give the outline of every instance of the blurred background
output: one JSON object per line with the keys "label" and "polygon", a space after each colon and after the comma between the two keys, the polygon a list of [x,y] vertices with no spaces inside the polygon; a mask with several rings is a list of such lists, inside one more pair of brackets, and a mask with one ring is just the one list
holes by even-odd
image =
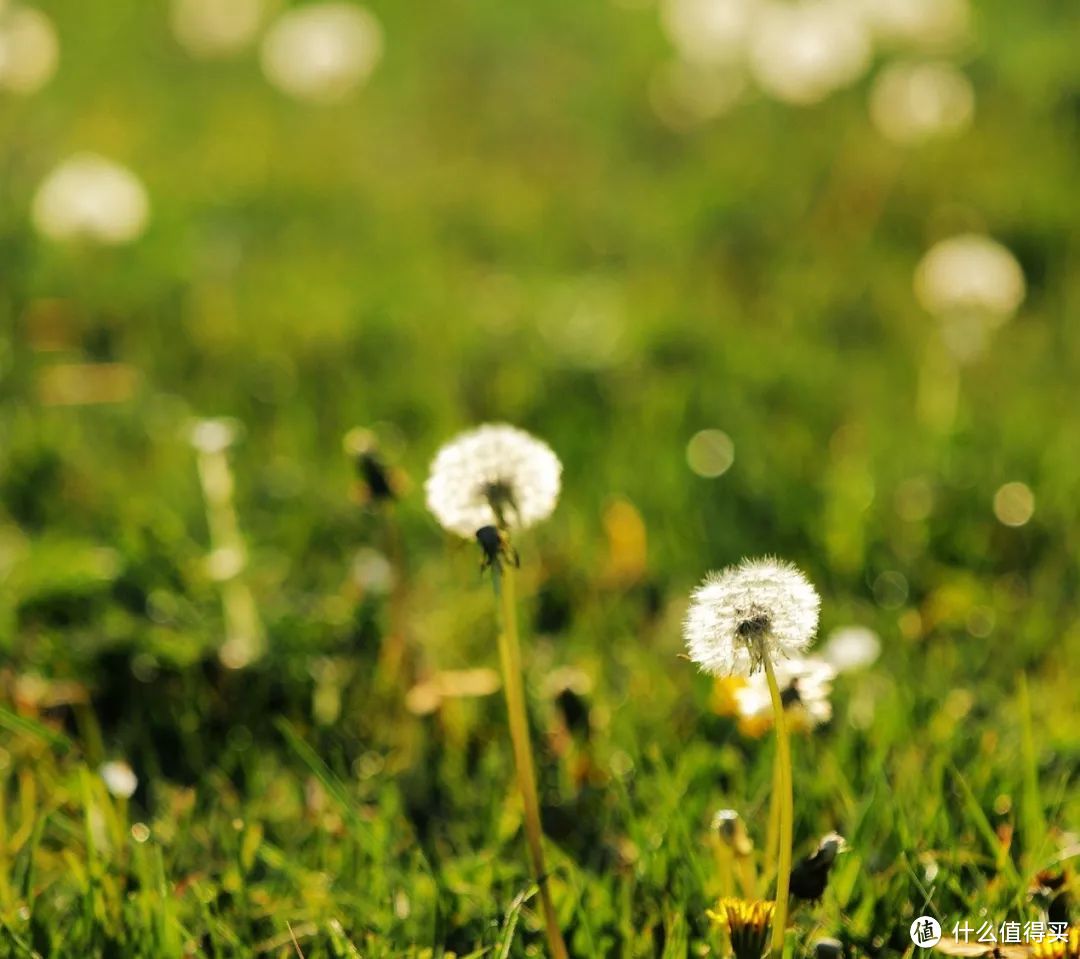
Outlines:
{"label": "blurred background", "polygon": [[[256,822],[286,861],[328,871],[326,801],[275,719],[312,744],[380,830],[408,822],[450,902],[441,941],[466,952],[503,913],[524,873],[501,786],[509,780],[488,595],[473,545],[449,542],[423,508],[422,481],[435,448],[462,428],[494,419],[541,435],[564,460],[564,496],[551,522],[521,540],[530,683],[547,756],[546,814],[606,942],[654,942],[674,902],[700,936],[708,866],[684,864],[717,803],[754,815],[767,793],[769,758],[726,718],[716,690],[679,657],[686,593],[708,569],[767,552],[797,561],[823,593],[822,633],[874,651],[856,674],[837,678],[830,725],[803,745],[802,841],[836,827],[865,842],[833,917],[870,941],[913,895],[897,855],[948,857],[997,837],[1008,858],[1014,824],[1033,866],[1074,848],[1079,817],[1080,515],[1080,248],[1080,16],[1052,0],[625,0],[411,4],[255,0],[0,0],[0,689],[0,761],[10,805],[41,824],[39,869],[60,883],[24,916],[10,887],[0,897],[14,930],[53,921],[97,941],[60,890],[63,850],[91,855],[57,824],[83,801],[76,770],[117,761],[134,776],[132,817],[160,842],[168,881],[182,883],[199,858],[182,837],[193,828],[203,848],[230,849],[229,821]],[[401,907],[391,876],[413,895],[424,869],[388,838],[359,846],[388,889],[314,892],[271,854],[251,852],[270,903],[306,916],[359,915],[379,944],[428,941],[429,909]],[[960,859],[941,911],[1007,900],[979,860]],[[271,904],[213,905],[244,943],[277,935]],[[575,714],[591,733],[590,793],[562,765]],[[372,502],[361,467],[374,449],[398,492],[394,505]],[[499,837],[504,868],[474,858]],[[123,829],[110,866],[126,876]],[[226,866],[198,866],[228,887]],[[0,862],[19,876],[13,842]]]}

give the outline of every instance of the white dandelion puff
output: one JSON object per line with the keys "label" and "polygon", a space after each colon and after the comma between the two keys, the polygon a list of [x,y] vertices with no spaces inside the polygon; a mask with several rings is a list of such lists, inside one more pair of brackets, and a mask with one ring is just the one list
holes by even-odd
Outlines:
{"label": "white dandelion puff", "polygon": [[839,673],[860,670],[872,665],[880,655],[881,641],[878,635],[872,630],[862,626],[853,625],[840,628],[830,633],[826,643],[821,652],[821,657]]}
{"label": "white dandelion puff", "polygon": [[759,6],[759,0],[664,0],[660,9],[662,26],[682,59],[692,63],[710,65],[734,63],[741,58]]}
{"label": "white dandelion puff", "polygon": [[222,453],[235,443],[239,433],[240,425],[236,420],[225,418],[206,418],[194,422],[191,426],[188,434],[189,442],[198,452],[211,455]]}
{"label": "white dandelion puff", "polygon": [[948,62],[895,62],[880,72],[871,89],[869,103],[871,119],[880,133],[893,142],[901,144],[915,144],[959,133],[970,125],[975,110],[975,95],[970,80],[958,69]]}
{"label": "white dandelion puff", "polygon": [[4,9],[4,3],[0,2],[0,89],[23,95],[35,93],[55,75],[59,58],[59,45],[54,26],[49,18],[36,9],[17,6]]}
{"label": "white dandelion puff", "polygon": [[115,760],[104,763],[99,769],[99,773],[109,793],[116,797],[126,799],[130,798],[136,790],[138,785],[138,778],[130,766],[125,761]]}
{"label": "white dandelion puff", "polygon": [[[790,724],[797,728],[808,730],[828,722],[832,716],[830,696],[836,671],[830,663],[815,657],[800,658],[779,661],[775,668],[776,679]],[[766,676],[761,672],[751,677],[746,684],[734,692],[737,715],[743,720],[772,722],[773,706]]]}
{"label": "white dandelion puff", "polygon": [[926,253],[916,270],[914,284],[916,296],[927,311],[939,317],[947,317],[951,314],[977,314],[992,326],[1000,325],[1014,314],[1024,299],[1026,283],[1021,268],[1013,254],[1004,246],[987,236],[971,233],[954,236],[939,242]]}
{"label": "white dandelion puff", "polygon": [[227,57],[242,52],[254,39],[262,21],[265,10],[264,0],[171,0],[171,26],[177,41],[193,56],[203,58]]}
{"label": "white dandelion puff", "polygon": [[325,103],[339,101],[365,81],[374,69],[382,54],[383,36],[379,23],[367,9],[340,2],[323,2],[289,10],[277,18],[264,39],[261,52],[262,68],[267,79],[286,94],[301,100]]}
{"label": "white dandelion puff", "polygon": [[792,105],[806,105],[818,102],[837,90],[855,82],[869,66],[872,53],[870,36],[863,24],[839,0],[802,0],[797,3],[770,3],[763,6],[748,45],[749,69],[759,87],[770,97]]}
{"label": "white dandelion puff", "polygon": [[137,177],[125,167],[96,154],[81,153],[70,157],[53,170],[39,187],[33,201],[32,217],[35,227],[44,236],[57,241],[80,239],[106,244],[123,244],[136,239],[145,229],[149,216],[149,200],[145,189]]}
{"label": "white dandelion puff", "polygon": [[802,655],[817,629],[820,598],[814,587],[795,566],[780,560],[767,557],[755,560],[744,560],[739,564],[709,575],[693,593],[684,624],[684,634],[690,658],[704,670],[714,675],[751,675],[761,667],[766,655],[772,663]]}
{"label": "white dandelion puff", "polygon": [[972,13],[968,0],[855,0],[856,15],[861,15],[869,25],[878,41],[885,46],[895,46],[935,51],[957,47],[970,38]]}
{"label": "white dandelion puff", "polygon": [[441,448],[434,459],[425,488],[428,508],[444,528],[463,537],[472,538],[482,527],[506,525],[515,528],[527,528],[547,518],[555,508],[560,490],[561,462],[548,445],[524,431],[505,424],[488,424],[460,435]]}

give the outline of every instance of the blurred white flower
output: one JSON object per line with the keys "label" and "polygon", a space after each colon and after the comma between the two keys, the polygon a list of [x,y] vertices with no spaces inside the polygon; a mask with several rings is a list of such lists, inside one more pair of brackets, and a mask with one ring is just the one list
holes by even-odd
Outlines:
{"label": "blurred white flower", "polygon": [[38,10],[19,6],[7,7],[0,1],[0,89],[25,95],[34,93],[46,84],[55,73],[59,58],[59,43],[51,20]]}
{"label": "blurred white flower", "polygon": [[917,267],[914,279],[914,289],[917,299],[928,312],[943,319],[958,315],[974,317],[993,328],[1011,318],[1024,299],[1026,289],[1024,276],[1019,264],[1011,252],[999,243],[984,235],[963,234],[938,242],[925,255]]}
{"label": "blurred white flower", "polygon": [[663,0],[660,7],[661,23],[670,41],[682,59],[698,65],[726,64],[741,59],[760,0]]}
{"label": "blurred white flower", "polygon": [[[774,669],[785,711],[795,728],[811,729],[830,721],[833,709],[829,700],[836,671],[829,663],[814,657],[781,660]],[[735,690],[734,695],[738,717],[755,725],[764,722],[771,724],[774,713],[767,677],[761,672],[749,678],[745,685]]]}
{"label": "blurred white flower", "polygon": [[236,421],[228,418],[207,418],[196,421],[190,428],[189,439],[192,446],[200,452],[210,454],[220,453],[232,446],[236,440],[238,432],[238,425]]}
{"label": "blurred white flower", "polygon": [[99,773],[109,793],[118,798],[128,799],[133,795],[138,785],[138,779],[134,772],[126,762],[117,760],[104,763],[99,769]]}
{"label": "blurred white flower", "polygon": [[832,631],[820,653],[822,659],[828,663],[839,673],[858,670],[873,664],[880,654],[881,642],[877,634],[869,628],[854,625],[840,628]]}
{"label": "blurred white flower", "polygon": [[171,0],[171,24],[173,33],[180,45],[193,56],[206,58],[227,57],[240,52],[249,46],[254,39],[265,12],[265,0]]}
{"label": "blurred white flower", "polygon": [[659,118],[670,127],[679,131],[689,129],[727,113],[741,101],[748,85],[742,68],[732,65],[709,65],[677,60],[660,66],[651,81],[649,91],[651,105]]}
{"label": "blurred white flower", "polygon": [[711,573],[693,593],[684,624],[684,634],[690,658],[704,670],[714,675],[751,675],[761,667],[766,656],[775,665],[785,659],[798,657],[810,643],[817,628],[820,598],[814,587],[794,565],[772,558],[743,561],[718,573]]}
{"label": "blurred white flower", "polygon": [[516,528],[526,528],[548,517],[555,508],[560,490],[561,464],[554,452],[546,444],[522,430],[503,424],[485,425],[460,435],[439,450],[433,462],[425,487],[428,507],[445,529],[470,539],[483,527],[499,524],[492,502],[498,507],[506,524]]}
{"label": "blurred white flower", "polygon": [[869,66],[872,51],[870,36],[861,19],[852,15],[850,8],[840,0],[799,0],[793,3],[768,2],[755,23],[749,46],[749,67],[756,82],[766,94],[784,102],[800,105],[818,102],[833,92],[856,81]]}
{"label": "blurred white flower", "polygon": [[886,45],[901,46],[924,50],[937,50],[954,47],[969,38],[971,14],[968,0],[856,0],[863,16],[877,39]]}
{"label": "blurred white flower", "polygon": [[960,132],[969,126],[974,114],[975,98],[972,84],[961,71],[947,62],[897,62],[883,69],[872,85],[869,103],[871,119],[879,132],[889,140],[902,144],[913,144]]}
{"label": "blurred white flower", "polygon": [[207,576],[216,582],[222,583],[235,579],[245,568],[247,564],[247,557],[243,549],[235,546],[224,546],[212,550],[205,558],[204,565]]}
{"label": "blurred white flower", "polygon": [[364,8],[341,2],[325,2],[312,4],[287,11],[276,20],[263,40],[261,58],[264,74],[271,83],[287,94],[299,99],[317,102],[333,102],[341,99],[368,78],[381,56],[383,43],[381,29],[377,20]]}
{"label": "blurred white flower", "polygon": [[49,174],[39,187],[33,201],[32,216],[35,227],[42,235],[54,240],[84,239],[105,244],[122,244],[136,239],[145,229],[149,216],[149,200],[143,185],[128,169],[96,154],[79,153],[64,161]]}
{"label": "blurred white flower", "polygon": [[352,580],[365,592],[377,595],[389,594],[395,584],[395,576],[392,564],[386,556],[372,548],[366,547],[361,549],[354,555],[351,567]]}

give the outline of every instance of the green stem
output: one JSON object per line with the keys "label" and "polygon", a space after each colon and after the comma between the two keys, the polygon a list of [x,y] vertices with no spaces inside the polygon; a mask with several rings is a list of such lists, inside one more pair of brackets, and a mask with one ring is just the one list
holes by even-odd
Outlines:
{"label": "green stem", "polygon": [[568,959],[568,954],[558,924],[547,884],[547,876],[542,845],[542,832],[532,750],[529,736],[516,610],[514,569],[508,564],[495,563],[492,568],[494,589],[500,606],[501,624],[498,641],[511,740],[514,753],[518,784],[523,803],[525,833],[534,875],[538,885],[550,954],[555,959]]}
{"label": "green stem", "polygon": [[765,655],[764,664],[772,701],[777,744],[776,761],[778,773],[774,779],[774,786],[779,780],[779,851],[776,884],[776,904],[773,920],[772,959],[782,959],[784,950],[792,855],[793,829],[793,806],[791,752],[785,712],[779,687],[769,658]]}
{"label": "green stem", "polygon": [[[780,800],[782,789],[782,773],[778,750],[774,756],[772,781],[770,793],[765,852],[765,864],[772,864],[776,863],[779,838]],[[772,865],[766,865],[767,870],[762,877],[762,885],[767,887],[760,892],[763,897],[766,893],[767,888],[774,876]]]}

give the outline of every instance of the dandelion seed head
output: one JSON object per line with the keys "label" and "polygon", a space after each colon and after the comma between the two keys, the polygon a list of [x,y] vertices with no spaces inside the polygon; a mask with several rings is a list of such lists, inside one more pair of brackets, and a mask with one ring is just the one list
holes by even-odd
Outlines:
{"label": "dandelion seed head", "polygon": [[714,675],[750,675],[757,671],[766,654],[774,665],[803,653],[815,635],[821,599],[814,587],[795,566],[774,558],[749,560],[709,575],[693,593],[684,624],[684,634],[690,658],[705,671]]}
{"label": "dandelion seed head", "polygon": [[822,658],[840,673],[863,669],[877,660],[881,649],[881,640],[873,630],[862,626],[845,626],[830,633],[825,645],[821,651]]}
{"label": "dandelion seed head", "polygon": [[209,418],[200,420],[192,424],[189,434],[189,440],[192,446],[200,452],[208,454],[217,454],[223,452],[235,443],[239,429],[238,423],[234,420],[226,418]]}
{"label": "dandelion seed head", "polygon": [[32,216],[35,227],[45,237],[58,241],[80,239],[111,245],[127,243],[137,238],[145,229],[149,216],[149,199],[141,182],[131,171],[112,161],[92,153],[81,153],[70,157],[53,170],[40,185],[33,201]]}
{"label": "dandelion seed head", "polygon": [[0,1],[0,89],[23,95],[33,94],[43,87],[55,74],[59,58],[59,45],[54,27],[50,19],[38,10],[27,7],[13,6],[5,8],[5,4]]}
{"label": "dandelion seed head", "polygon": [[505,424],[488,424],[462,434],[441,448],[434,459],[425,488],[428,508],[444,528],[465,538],[473,538],[483,527],[500,525],[500,519],[492,505],[498,506],[502,522],[513,528],[527,528],[547,518],[555,508],[560,490],[561,463],[548,445],[524,431]]}
{"label": "dandelion seed head", "polygon": [[115,760],[104,763],[99,769],[99,773],[110,794],[116,797],[126,799],[133,795],[138,785],[138,779],[131,767],[125,761]]}
{"label": "dandelion seed head", "polygon": [[1023,301],[1026,292],[1024,275],[1017,260],[1007,248],[987,236],[970,233],[955,236],[939,242],[926,253],[916,269],[914,283],[916,297],[927,311],[941,319],[959,316],[973,316],[993,328],[1011,317]]}
{"label": "dandelion seed head", "polygon": [[868,68],[872,52],[869,34],[861,20],[853,15],[841,0],[801,0],[797,3],[770,3],[764,7],[751,37],[748,50],[750,71],[763,92],[780,101],[795,105],[805,105],[818,102],[837,90],[856,81]]}
{"label": "dandelion seed head", "polygon": [[290,10],[281,15],[270,28],[262,44],[261,61],[266,78],[283,92],[298,99],[323,103],[340,101],[368,78],[381,56],[383,44],[381,27],[373,15],[364,8],[341,2],[322,2]]}
{"label": "dandelion seed head", "polygon": [[884,44],[926,50],[938,50],[955,47],[968,39],[971,28],[971,12],[969,0],[855,0],[855,5],[869,24],[877,40]]}
{"label": "dandelion seed head", "polygon": [[665,0],[660,7],[661,23],[665,32],[681,58],[689,62],[701,65],[712,65],[730,63],[740,57],[752,27],[759,0]]}
{"label": "dandelion seed head", "polygon": [[203,58],[229,57],[245,49],[254,39],[266,10],[264,0],[171,0],[171,27],[177,40],[191,56]]}
{"label": "dandelion seed head", "polygon": [[876,128],[886,139],[899,144],[914,144],[959,133],[971,124],[975,106],[974,90],[968,78],[957,68],[946,62],[896,62],[885,68],[876,78],[870,93],[869,105],[871,118]]}

